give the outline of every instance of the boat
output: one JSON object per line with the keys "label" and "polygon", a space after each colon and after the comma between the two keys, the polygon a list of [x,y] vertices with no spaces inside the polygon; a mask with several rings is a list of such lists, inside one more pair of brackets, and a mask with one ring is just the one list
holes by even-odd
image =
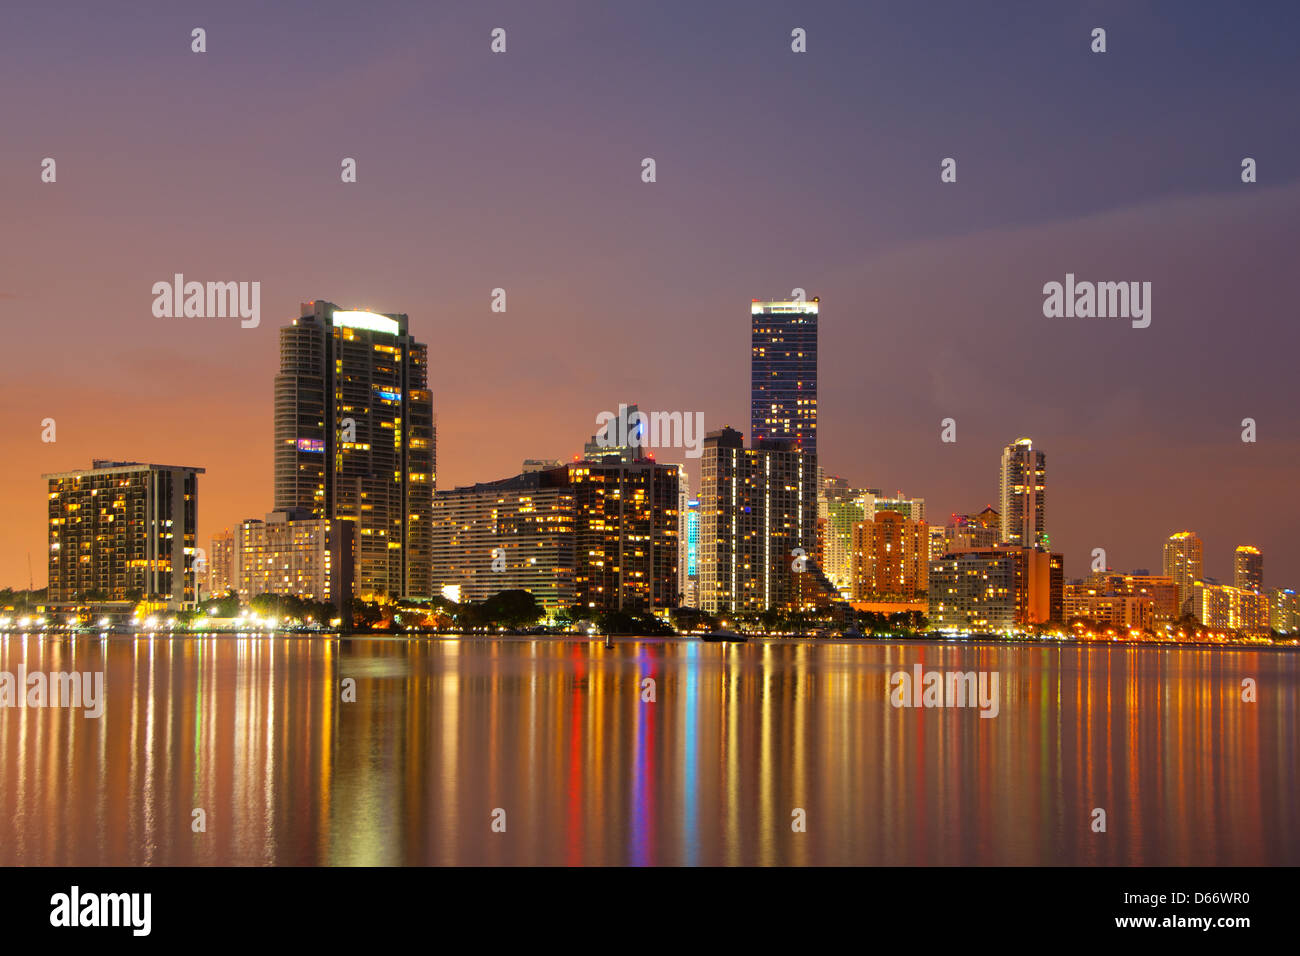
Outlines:
{"label": "boat", "polygon": [[707,642],[721,643],[726,642],[744,642],[748,640],[747,636],[726,628],[719,628],[709,632],[705,632],[700,635],[700,640]]}
{"label": "boat", "polygon": [[861,630],[854,626],[851,626],[843,631],[841,637],[845,639],[863,639],[864,635]]}

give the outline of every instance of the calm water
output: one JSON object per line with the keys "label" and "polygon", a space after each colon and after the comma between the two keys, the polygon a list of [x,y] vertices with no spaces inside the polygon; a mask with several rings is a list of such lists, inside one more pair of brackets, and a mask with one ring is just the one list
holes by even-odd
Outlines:
{"label": "calm water", "polygon": [[[1297,732],[1297,653],[1251,650],[800,642],[708,645],[689,640],[621,640],[609,651],[599,642],[543,640],[350,640],[275,638],[25,638],[0,636],[0,671],[105,671],[106,705],[98,720],[74,710],[0,708],[0,864],[1300,864]],[[999,715],[983,720],[976,709],[896,709],[888,703],[889,674],[921,662],[927,669],[999,671]],[[1244,677],[1258,682],[1258,703],[1240,702]],[[1107,810],[1107,833],[1091,832],[1092,808]],[[207,832],[191,832],[192,809],[205,809]],[[356,681],[356,703],[339,699],[344,678]],[[654,678],[656,702],[642,702],[641,680]],[[792,832],[793,809],[806,812],[806,832]],[[505,810],[506,833],[491,831],[495,809]]]}

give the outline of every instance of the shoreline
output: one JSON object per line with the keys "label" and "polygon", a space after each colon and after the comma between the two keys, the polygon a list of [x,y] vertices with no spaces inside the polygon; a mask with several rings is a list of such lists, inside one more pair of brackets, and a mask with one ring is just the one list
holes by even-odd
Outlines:
{"label": "shoreline", "polygon": [[931,637],[911,636],[885,637],[808,637],[784,634],[746,634],[743,642],[709,642],[694,634],[652,635],[599,635],[572,633],[531,634],[514,632],[476,633],[434,631],[374,632],[363,631],[353,632],[280,630],[270,631],[172,631],[144,632],[131,630],[97,629],[76,631],[65,630],[38,632],[0,631],[0,639],[11,637],[49,639],[95,639],[121,638],[161,640],[209,639],[232,638],[353,641],[375,640],[390,641],[448,640],[465,641],[546,641],[582,643],[678,641],[702,643],[794,643],[824,646],[899,644],[961,646],[1062,646],[1085,647],[1118,646],[1144,648],[1300,651],[1300,642],[1280,643],[1257,641],[1181,641],[1114,639],[1100,640],[1080,640],[1071,638],[993,637],[984,635]]}

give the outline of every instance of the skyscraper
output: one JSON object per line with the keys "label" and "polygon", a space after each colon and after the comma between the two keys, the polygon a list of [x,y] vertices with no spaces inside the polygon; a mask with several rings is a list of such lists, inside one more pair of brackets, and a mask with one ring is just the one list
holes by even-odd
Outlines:
{"label": "skyscraper", "polygon": [[1242,545],[1236,548],[1234,556],[1234,586],[1240,589],[1256,592],[1262,592],[1262,554],[1258,548],[1248,545]]}
{"label": "skyscraper", "polygon": [[817,472],[814,455],[795,449],[793,442],[771,440],[756,448],[744,449],[741,433],[728,427],[707,434],[704,444],[700,506],[699,570],[700,606],[710,613],[733,611],[763,611],[774,608],[793,608],[797,602],[794,567],[815,577],[822,574],[812,561],[816,544],[817,514]]}
{"label": "skyscraper", "polygon": [[808,301],[752,301],[751,408],[751,445],[755,447],[767,439],[791,440],[797,451],[816,454],[817,400],[817,352],[818,298]]}
{"label": "skyscraper", "polygon": [[566,474],[574,505],[575,562],[574,587],[577,603],[594,610],[616,610],[639,613],[656,613],[678,606],[678,536],[679,532],[678,465],[657,463],[651,459],[625,461],[610,458],[569,464]]}
{"label": "skyscraper", "polygon": [[690,500],[691,502],[689,474],[683,469],[678,470],[678,591],[679,599],[675,602],[677,606],[690,606],[687,599],[690,591],[690,581],[689,568],[692,563],[690,549],[689,522]]}
{"label": "skyscraper", "polygon": [[687,507],[678,520],[684,522],[686,545],[686,560],[685,577],[686,583],[683,594],[682,606],[694,608],[699,607],[699,578],[698,561],[700,522],[700,502],[698,498],[691,497],[687,503]]}
{"label": "skyscraper", "polygon": [[432,501],[435,484],[435,438],[426,346],[409,335],[406,315],[343,310],[326,301],[304,303],[300,317],[280,331],[280,371],[275,380],[275,510],[307,509],[313,516],[354,522],[356,593],[419,597],[431,594]]}
{"label": "skyscraper", "polygon": [[1163,564],[1164,575],[1174,581],[1177,591],[1177,599],[1180,614],[1190,612],[1193,598],[1193,584],[1203,578],[1202,553],[1202,543],[1195,533],[1190,531],[1181,531],[1170,536],[1164,545]]}
{"label": "skyscraper", "polygon": [[1040,545],[1046,548],[1051,546],[1045,524],[1045,456],[1043,452],[1035,452],[1030,438],[1021,438],[1004,447],[1001,458],[999,489],[1001,532],[1001,543],[1029,547]]}
{"label": "skyscraper", "polygon": [[49,535],[48,598],[53,603],[87,601],[147,601],[177,609],[194,602],[197,511],[197,475],[205,471],[201,468],[94,459],[91,469],[47,474]]}

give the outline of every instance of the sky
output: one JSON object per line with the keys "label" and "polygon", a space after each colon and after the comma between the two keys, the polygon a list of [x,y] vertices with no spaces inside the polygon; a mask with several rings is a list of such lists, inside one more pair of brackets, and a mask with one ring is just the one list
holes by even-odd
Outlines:
{"label": "sky", "polygon": [[[1295,251],[1300,245],[1300,69],[1293,52],[1300,8],[1290,3],[1103,3],[341,3],[288,3],[32,4],[0,12],[0,327],[5,345],[0,390],[0,588],[45,583],[45,473],[85,467],[96,457],[201,466],[199,540],[272,508],[272,383],[278,364],[278,332],[308,299],[409,315],[413,335],[430,346],[440,488],[516,475],[524,458],[572,458],[607,408],[704,412],[706,428],[749,428],[749,302],[803,290],[820,298],[819,459],[827,474],[925,499],[932,520],[996,503],[1000,447],[1026,435],[1048,456],[1048,530],[1070,578],[1084,575],[1098,546],[1114,569],[1160,568],[1162,540],[1184,528],[1203,537],[1207,574],[1230,581],[1232,549],[1247,542],[1264,550],[1266,586],[1300,586],[1300,515],[1292,492],[1300,433],[1294,410]],[[151,286],[179,272],[194,281],[260,281],[262,320],[155,318]],[[1151,323],[1043,316],[1043,285],[1078,280],[1152,282]],[[1257,182],[1241,182],[1242,157],[1257,160]],[[340,182],[343,158],[357,160],[357,182]],[[940,162],[956,159],[957,182],[940,182]],[[956,443],[940,442],[942,419],[956,419]],[[206,53],[191,52],[192,28],[206,29]],[[506,312],[490,311],[493,288],[507,290]],[[806,30],[807,53],[791,51],[792,29]],[[1093,28],[1106,29],[1106,53],[1091,52]],[[506,53],[490,52],[495,27],[506,29]],[[57,181],[41,182],[43,158],[55,158]],[[655,158],[656,182],[641,182],[643,158]],[[1240,440],[1246,417],[1256,420],[1257,442]],[[41,441],[45,418],[56,420],[56,441]]]}

